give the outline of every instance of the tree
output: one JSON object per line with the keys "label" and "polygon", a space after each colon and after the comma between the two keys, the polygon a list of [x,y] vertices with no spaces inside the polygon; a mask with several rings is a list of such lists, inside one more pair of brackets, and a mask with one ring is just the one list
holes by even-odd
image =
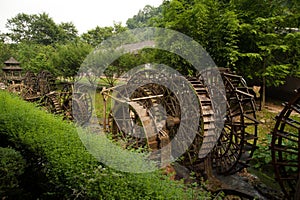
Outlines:
{"label": "tree", "polygon": [[158,8],[148,5],[147,5],[142,9],[144,10],[139,10],[138,14],[134,15],[133,17],[128,19],[126,23],[127,27],[130,29],[145,27],[152,25],[152,20],[155,18],[161,17],[162,11],[162,6],[156,7]]}
{"label": "tree", "polygon": [[77,31],[75,27],[72,23],[64,23],[57,25],[49,15],[45,13],[29,15],[24,13],[21,13],[16,16],[12,18],[7,20],[6,26],[10,32],[7,34],[11,41],[16,43],[25,42],[35,43],[39,44],[48,45],[53,44],[59,42],[65,42],[69,40],[72,40],[77,37]]}
{"label": "tree", "polygon": [[102,42],[104,40],[111,36],[112,36],[113,32],[113,27],[100,27],[98,26],[94,29],[90,30],[86,33],[83,33],[81,36],[82,40],[87,43],[95,47],[96,46]]}
{"label": "tree", "polygon": [[59,35],[59,39],[58,41],[62,43],[66,43],[67,42],[76,40],[78,36],[78,31],[73,23],[69,22],[65,23],[66,22],[62,22],[62,23],[58,25],[59,31],[60,31]]}
{"label": "tree", "polygon": [[153,53],[149,53],[148,50],[140,50],[139,52],[129,53],[124,54],[117,59],[106,68],[104,72],[105,78],[102,78],[102,80],[111,86],[115,86],[116,80],[129,70],[137,66],[143,65],[144,64],[153,62],[154,60],[152,56],[154,55]]}
{"label": "tree", "polygon": [[0,61],[1,65],[0,66],[7,60],[11,57],[15,57],[16,59],[16,50],[17,46],[14,44],[7,43],[3,41],[0,41]]}
{"label": "tree", "polygon": [[[293,19],[300,13],[296,15],[291,7],[279,0],[271,1],[260,1],[258,6],[251,2],[251,6],[246,0],[235,0],[233,5],[237,11],[241,21],[238,46],[239,48],[239,56],[236,69],[239,73],[244,75],[258,84],[262,85],[263,89],[262,102],[262,106],[264,106],[265,100],[265,91],[266,86],[277,86],[283,84],[287,76],[296,75],[295,70],[299,69],[299,51],[294,48],[294,46],[298,47],[299,45],[294,39],[298,38],[298,33],[294,32],[293,26],[299,27],[299,21],[297,25]],[[292,39],[291,42],[287,41],[287,38]]]}
{"label": "tree", "polygon": [[53,19],[50,18],[48,14],[44,13],[38,15],[35,15],[37,16],[32,18],[33,20],[30,28],[31,28],[32,33],[31,38],[33,41],[39,44],[49,45],[52,44],[56,43],[59,39],[59,34],[60,32],[58,27],[53,20]]}
{"label": "tree", "polygon": [[21,64],[22,68],[26,71],[38,72],[42,70],[46,70],[51,72],[51,73],[55,74],[55,70],[52,62],[51,61],[53,54],[54,56],[55,49],[53,46],[49,45],[45,45],[26,43],[21,43],[17,45],[16,59],[21,62]]}
{"label": "tree", "polygon": [[238,59],[238,54],[239,50],[237,45],[239,40],[238,36],[239,26],[240,22],[237,15],[235,11],[230,9],[219,2],[215,1],[206,1],[205,4],[207,8],[207,16],[206,21],[203,28],[205,32],[202,40],[199,41],[209,53],[213,59],[217,66],[221,67],[234,68]]}
{"label": "tree", "polygon": [[81,39],[85,42],[93,46],[94,47],[100,44],[101,42],[115,34],[120,33],[126,30],[125,26],[124,28],[120,23],[115,23],[113,27],[100,27],[98,26],[94,29],[90,30],[86,33],[84,33],[81,35]]}
{"label": "tree", "polygon": [[53,64],[55,67],[56,74],[65,78],[69,78],[73,79],[76,76],[79,69],[81,65],[86,57],[90,52],[93,49],[90,45],[85,43],[81,41],[77,41],[73,42],[70,42],[66,44],[59,44],[56,46],[56,50],[54,55],[52,56],[52,60]]}
{"label": "tree", "polygon": [[18,43],[22,41],[28,41],[31,39],[32,35],[32,31],[30,27],[32,26],[33,18],[37,17],[34,15],[31,16],[24,13],[20,13],[16,17],[7,20],[6,28],[8,28],[8,30],[12,33],[8,33],[8,37],[14,42]]}
{"label": "tree", "polygon": [[[162,18],[155,22],[161,27],[174,29],[191,37],[196,41],[203,46],[213,59],[218,66],[223,67],[234,67],[237,60],[238,50],[237,44],[238,40],[238,33],[239,21],[235,12],[230,10],[218,1],[210,0],[205,1],[203,0],[174,0],[170,1],[165,1],[162,7]],[[179,65],[181,65],[183,71],[188,69],[188,67],[183,65],[188,65],[188,63],[180,61]]]}

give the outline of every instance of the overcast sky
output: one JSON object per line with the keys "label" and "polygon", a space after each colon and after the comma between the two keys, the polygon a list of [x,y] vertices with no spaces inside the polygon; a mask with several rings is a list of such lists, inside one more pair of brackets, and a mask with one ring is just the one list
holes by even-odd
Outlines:
{"label": "overcast sky", "polygon": [[138,13],[139,10],[143,9],[145,5],[149,5],[157,7],[161,4],[163,0],[80,0],[11,0],[0,0],[0,32],[6,32],[5,25],[8,19],[15,17],[19,13],[34,14],[38,14],[43,12],[48,13],[51,18],[57,23],[66,22],[73,22],[80,34],[96,27],[97,25],[102,27],[105,26],[112,26],[114,22],[121,22],[124,26],[127,19]]}

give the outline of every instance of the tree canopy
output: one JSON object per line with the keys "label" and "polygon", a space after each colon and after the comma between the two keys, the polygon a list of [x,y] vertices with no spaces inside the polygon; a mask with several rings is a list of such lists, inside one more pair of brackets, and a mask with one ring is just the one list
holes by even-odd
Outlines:
{"label": "tree canopy", "polygon": [[67,42],[65,41],[76,39],[78,32],[74,24],[70,22],[66,23],[56,24],[50,16],[46,13],[29,15],[24,13],[21,13],[16,16],[12,18],[7,20],[6,26],[10,32],[5,35],[13,42],[19,43],[22,42],[28,42],[40,44],[44,45],[48,45],[61,42]]}
{"label": "tree canopy", "polygon": [[111,27],[97,27],[84,33],[80,37],[74,24],[70,22],[63,22],[59,24],[55,23],[53,19],[46,13],[28,15],[30,14],[21,13],[8,20],[6,26],[10,32],[1,34],[0,46],[1,50],[0,57],[1,64],[9,58],[9,57],[14,56],[21,64],[25,71],[29,70],[35,72],[42,70],[47,70],[57,76],[70,78],[75,76],[81,64],[84,60],[87,54],[96,46],[106,39],[114,35],[127,29],[117,22]]}
{"label": "tree canopy", "polygon": [[[72,22],[65,22],[58,24],[46,13],[36,14],[31,15],[22,13],[8,20],[6,26],[10,32],[1,34],[0,46],[1,50],[0,61],[7,59],[12,55],[21,61],[24,67],[31,70],[46,69],[52,70],[61,76],[69,76],[73,74],[73,69],[78,69],[79,64],[87,53],[103,41],[113,35],[128,29],[151,26],[173,29],[190,36],[204,47],[218,66],[230,68],[256,84],[271,86],[277,86],[284,83],[286,76],[293,76],[300,77],[300,34],[299,30],[300,24],[300,7],[297,0],[286,1],[282,0],[256,0],[252,1],[244,0],[165,0],[160,6],[156,7],[147,5],[135,15],[127,20],[127,28],[118,23],[108,27],[101,27],[97,26],[79,36],[76,28]],[[143,62],[153,61],[161,62],[177,69],[186,74],[190,73],[189,63],[166,52],[155,50],[153,51],[144,51],[142,56],[127,55],[115,62],[113,68],[118,73]]]}
{"label": "tree canopy", "polygon": [[[247,80],[264,88],[267,86],[278,86],[284,83],[288,76],[300,77],[300,57],[299,53],[300,17],[300,8],[299,3],[295,0],[283,1],[285,0],[256,0],[252,1],[246,0],[165,0],[161,6],[157,8],[147,7],[132,18],[127,21],[127,25],[131,27],[156,26],[173,29],[190,36],[204,47],[219,67],[224,67],[229,68],[244,76]],[[166,54],[159,52],[160,60],[168,61],[169,65],[187,73],[189,69],[189,64],[171,55]]]}

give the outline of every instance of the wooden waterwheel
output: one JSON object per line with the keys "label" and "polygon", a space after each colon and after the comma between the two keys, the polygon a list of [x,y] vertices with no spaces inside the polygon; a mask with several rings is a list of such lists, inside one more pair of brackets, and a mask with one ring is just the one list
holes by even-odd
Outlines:
{"label": "wooden waterwheel", "polygon": [[64,119],[72,120],[81,125],[89,121],[92,115],[92,108],[93,110],[92,102],[92,98],[87,89],[83,86],[76,88],[76,91],[74,91],[71,83],[65,83],[61,91],[52,91],[44,95],[41,100],[43,106],[50,112],[56,114],[63,115]]}
{"label": "wooden waterwheel", "polygon": [[[62,105],[63,109],[69,111],[66,113],[71,114],[70,118],[79,124],[84,125],[84,124],[89,122],[89,121],[92,116],[93,106],[92,97],[90,93],[89,88],[84,85],[82,85],[78,87],[71,93],[71,96],[67,95],[62,99],[66,99],[62,102]],[[70,102],[71,104],[71,110],[70,107]]]}
{"label": "wooden waterwheel", "polygon": [[[112,113],[113,119],[113,134],[119,133],[120,138],[126,139],[126,147],[132,147],[136,148],[143,147],[149,151],[158,151],[163,147],[169,145],[170,139],[176,132],[179,128],[180,119],[181,115],[179,103],[175,93],[165,86],[167,79],[162,73],[155,73],[147,70],[138,73],[123,86],[119,87],[114,90],[114,98],[120,100],[114,101]],[[162,156],[163,153],[167,161],[172,157],[170,146],[167,150],[158,154],[152,155],[151,159],[163,161]],[[172,77],[176,79],[178,77]]]}
{"label": "wooden waterwheel", "polygon": [[[212,150],[217,140],[214,130],[214,117],[212,105],[207,89],[202,83],[200,78],[186,78],[176,75],[169,77],[161,73],[154,73],[146,70],[139,73],[133,78],[129,80],[131,86],[118,87],[116,94],[116,98],[123,99],[123,102],[120,101],[115,104],[116,110],[113,114],[113,132],[119,132],[122,137],[128,137],[133,131],[132,122],[128,119],[134,119],[145,132],[141,133],[151,136],[133,138],[131,141],[135,141],[135,145],[130,143],[130,146],[148,146],[150,150],[155,151],[167,145],[172,141],[173,142],[169,150],[172,156],[178,155],[179,152],[186,151],[181,158],[181,163],[190,168],[196,168],[197,164],[201,163],[203,158]],[[186,117],[188,108],[190,113],[192,112],[195,119]],[[124,111],[122,104],[130,104]],[[176,136],[182,130],[185,134]],[[187,134],[195,131],[195,135]],[[193,125],[185,122],[189,120]]]}
{"label": "wooden waterwheel", "polygon": [[36,79],[37,79],[38,91],[41,96],[45,95],[55,90],[55,79],[52,74],[49,71],[43,70],[37,74]]}
{"label": "wooden waterwheel", "polygon": [[[256,119],[256,108],[254,98],[254,96],[250,94],[246,83],[242,76],[236,75],[222,69],[221,74],[225,88],[226,95],[224,94],[226,101],[226,108],[227,110],[221,135],[212,153],[214,167],[219,174],[232,174],[248,166],[248,164],[256,148],[258,122]],[[211,90],[213,92],[218,92],[218,86],[214,86]]]}
{"label": "wooden waterwheel", "polygon": [[300,87],[296,92],[295,96],[288,102],[284,104],[284,108],[276,118],[276,123],[274,128],[272,132],[272,140],[270,145],[272,154],[272,162],[274,166],[276,179],[279,183],[281,187],[283,192],[288,199],[293,199],[294,195],[299,197],[300,189],[299,175],[300,163],[300,98]]}
{"label": "wooden waterwheel", "polygon": [[21,93],[21,96],[24,100],[29,101],[35,101],[41,96],[38,93],[38,84],[36,75],[32,72],[31,71],[27,71],[24,77],[24,86],[25,86]]}

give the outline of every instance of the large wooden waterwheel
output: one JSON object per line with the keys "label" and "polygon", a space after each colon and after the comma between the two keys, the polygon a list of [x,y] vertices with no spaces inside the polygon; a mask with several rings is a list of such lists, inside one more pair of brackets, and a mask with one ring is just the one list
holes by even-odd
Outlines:
{"label": "large wooden waterwheel", "polygon": [[299,177],[300,161],[300,87],[296,92],[295,96],[288,102],[284,104],[284,108],[276,118],[276,123],[272,133],[271,149],[272,155],[272,162],[274,166],[276,179],[279,183],[281,187],[283,192],[288,199],[293,199],[294,195],[299,199],[300,187]]}
{"label": "large wooden waterwheel", "polygon": [[[113,113],[113,119],[112,132],[116,132],[128,141],[128,146],[148,146],[150,151],[155,151],[160,149],[172,143],[169,147],[169,157],[175,157],[179,152],[186,151],[181,157],[181,163],[192,168],[196,168],[197,164],[201,163],[203,160],[213,148],[218,138],[215,137],[214,114],[211,101],[207,89],[200,78],[186,78],[176,75],[169,77],[162,73],[157,73],[145,70],[136,75],[127,82],[131,83],[120,87],[115,88],[115,98],[120,99],[114,105],[116,110]],[[146,136],[137,135],[133,132],[138,132]],[[194,116],[188,118],[188,112]],[[177,135],[179,131],[187,134],[181,134]],[[138,128],[132,124],[139,124]],[[189,132],[194,132],[194,135],[190,135]],[[130,141],[127,137],[131,137]],[[190,123],[185,122],[190,121]]]}

